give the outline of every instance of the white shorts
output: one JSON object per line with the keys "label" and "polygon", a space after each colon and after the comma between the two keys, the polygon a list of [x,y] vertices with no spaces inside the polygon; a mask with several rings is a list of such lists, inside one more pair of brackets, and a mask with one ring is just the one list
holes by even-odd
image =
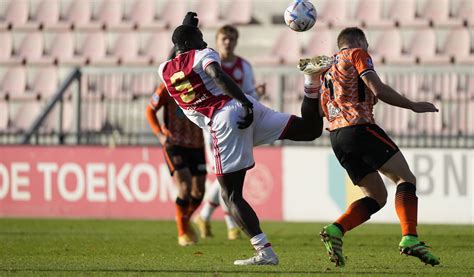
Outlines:
{"label": "white shorts", "polygon": [[209,125],[212,142],[216,175],[221,175],[238,171],[244,169],[248,169],[253,167],[255,163],[253,155],[253,147],[259,145],[271,143],[280,138],[287,126],[292,115],[283,113],[277,112],[263,105],[253,98],[249,97],[254,106],[254,121],[247,129],[238,129],[237,122],[244,113],[244,109],[238,101],[234,100],[230,101],[221,109],[215,113]]}

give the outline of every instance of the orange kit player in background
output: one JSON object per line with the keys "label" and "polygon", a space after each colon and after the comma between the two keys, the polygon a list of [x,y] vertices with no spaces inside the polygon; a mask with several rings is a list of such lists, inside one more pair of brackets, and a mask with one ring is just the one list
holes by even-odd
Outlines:
{"label": "orange kit player in background", "polygon": [[[224,25],[216,32],[216,49],[221,59],[221,66],[224,72],[228,74],[242,90],[245,94],[258,100],[261,97],[265,94],[265,84],[255,85],[255,82],[252,68],[249,62],[234,53],[237,45],[239,34],[238,30],[233,25]],[[220,186],[217,180],[208,187],[203,207],[194,221],[198,227],[202,238],[207,238],[213,236],[211,229],[210,220],[213,213],[218,206],[222,208],[227,228],[227,239],[234,240],[241,237],[241,233],[237,224],[230,214],[227,206],[222,198]],[[205,133],[206,145],[209,146],[207,150],[208,156],[212,161],[212,139],[209,133]]]}
{"label": "orange kit player in background", "polygon": [[[158,138],[163,148],[165,159],[172,175],[175,183],[178,187],[178,194],[176,200],[176,217],[178,233],[178,245],[185,246],[197,243],[197,236],[190,223],[191,216],[201,203],[205,192],[206,168],[204,143],[202,130],[188,119],[169,94],[164,84],[161,84],[156,90],[151,98],[150,103],[146,109],[146,118],[154,133]],[[163,107],[164,111],[164,121],[161,127],[157,117],[157,112]]]}
{"label": "orange kit player in background", "polygon": [[403,236],[399,244],[400,253],[417,257],[427,264],[435,265],[439,264],[439,259],[432,255],[424,243],[418,240],[417,231],[417,211],[416,180],[399,148],[375,122],[373,115],[373,106],[377,98],[386,103],[395,106],[411,110],[417,113],[434,112],[439,111],[433,104],[426,102],[412,102],[381,81],[374,69],[371,58],[368,53],[368,43],[364,33],[360,28],[345,28],[339,35],[337,42],[340,50],[335,56],[334,64],[322,75],[321,107],[329,123],[330,137],[333,150],[340,163],[346,170],[353,183],[361,189],[365,197],[354,202],[348,207],[347,211],[332,224],[325,226],[321,232],[321,237],[332,262],[339,266],[345,266],[345,260],[342,250],[342,240],[344,233],[362,224],[385,205],[387,197],[387,191],[384,183],[379,173],[385,175],[396,184],[395,208],[400,221]]}

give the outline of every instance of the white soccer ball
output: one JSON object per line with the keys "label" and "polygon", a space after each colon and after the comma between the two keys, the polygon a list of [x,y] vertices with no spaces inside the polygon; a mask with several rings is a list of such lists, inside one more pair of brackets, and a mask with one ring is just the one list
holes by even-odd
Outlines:
{"label": "white soccer ball", "polygon": [[315,8],[312,3],[307,0],[296,0],[284,11],[284,19],[287,26],[293,30],[299,32],[303,32],[308,30],[313,27],[317,19],[317,13]]}

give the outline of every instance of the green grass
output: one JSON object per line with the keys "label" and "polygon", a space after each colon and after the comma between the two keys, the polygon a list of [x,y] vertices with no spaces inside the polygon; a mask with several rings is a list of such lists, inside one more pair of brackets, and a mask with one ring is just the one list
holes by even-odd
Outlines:
{"label": "green grass", "polygon": [[[261,226],[267,234],[280,258],[280,266],[240,267],[232,265],[234,259],[250,256],[253,252],[247,239],[236,241],[226,241],[225,236],[225,227],[223,222],[214,222],[213,227],[216,238],[201,240],[198,245],[184,248],[177,246],[174,221],[62,220],[26,219],[0,219],[0,276],[19,275],[49,276],[53,275],[125,275],[139,276],[143,275],[180,276],[232,276],[239,275],[260,276],[264,274],[272,276],[294,276],[341,275],[341,271],[333,266],[329,261],[317,234],[322,227],[323,223],[287,223],[265,222]],[[350,232],[345,238],[344,250],[347,257],[347,265],[343,272],[343,276],[379,276],[383,275],[404,276],[411,274],[430,276],[472,276],[474,272],[474,241],[473,226],[435,225],[423,225],[419,227],[420,238],[433,248],[433,252],[441,258],[441,265],[436,267],[426,266],[414,257],[407,257],[399,255],[397,246],[400,238],[398,225],[366,224]]]}

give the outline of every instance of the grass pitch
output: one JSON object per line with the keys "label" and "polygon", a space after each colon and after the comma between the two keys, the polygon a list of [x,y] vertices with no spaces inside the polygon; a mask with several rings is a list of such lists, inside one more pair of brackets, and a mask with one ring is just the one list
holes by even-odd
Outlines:
{"label": "grass pitch", "polygon": [[213,222],[214,238],[200,241],[198,245],[184,248],[177,245],[174,221],[71,220],[19,219],[0,219],[0,276],[19,275],[49,276],[54,275],[71,275],[194,276],[316,276],[320,275],[367,276],[404,276],[412,274],[430,276],[474,276],[474,239],[473,226],[433,225],[419,225],[420,238],[433,248],[433,252],[441,258],[441,265],[434,267],[424,265],[416,258],[399,255],[397,246],[400,239],[399,225],[366,224],[348,233],[344,241],[344,247],[347,265],[343,271],[334,267],[329,261],[318,235],[323,223],[287,223],[263,222],[262,227],[268,236],[280,258],[280,265],[276,266],[242,267],[233,265],[233,259],[248,257],[253,253],[248,240],[227,241],[224,222]]}

